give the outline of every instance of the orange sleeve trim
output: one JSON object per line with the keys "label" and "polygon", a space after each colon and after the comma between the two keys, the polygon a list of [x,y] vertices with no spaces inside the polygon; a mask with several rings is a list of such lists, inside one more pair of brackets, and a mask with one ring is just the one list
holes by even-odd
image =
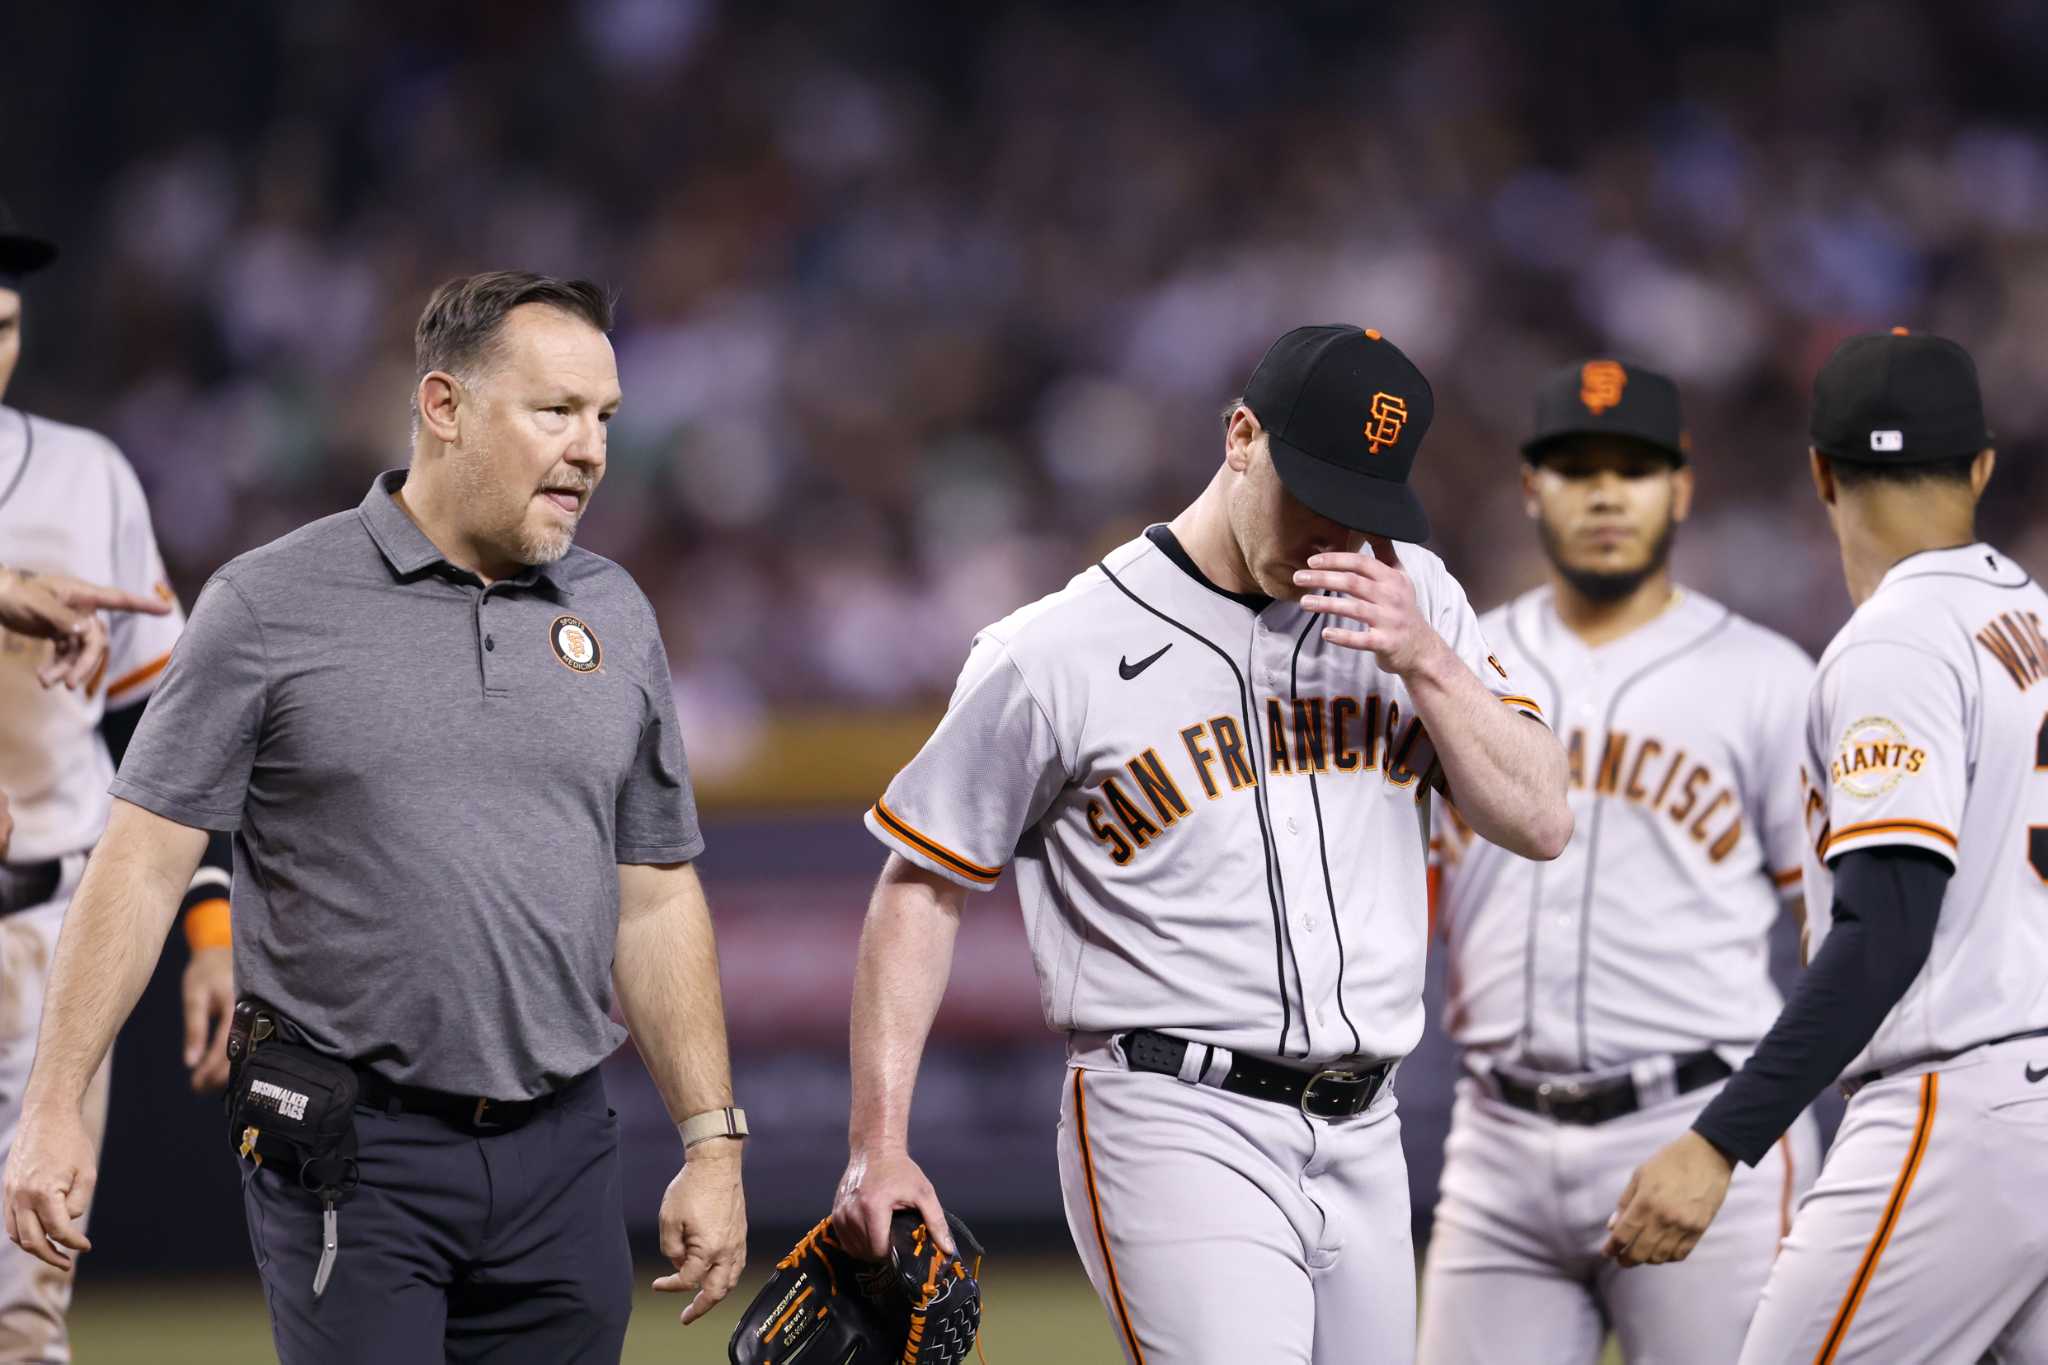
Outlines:
{"label": "orange sleeve trim", "polygon": [[1922,1078],[1919,1114],[1914,1133],[1901,1173],[1895,1182],[1883,1216],[1868,1245],[1857,1272],[1815,1360],[1815,1365],[1831,1365],[1840,1349],[1894,1229],[1930,1141],[1938,1097],[1939,1072],[1930,1072]]}
{"label": "orange sleeve trim", "polygon": [[1775,886],[1782,889],[1797,885],[1803,881],[1803,870],[1797,867],[1773,873],[1771,878]]}
{"label": "orange sleeve trim", "polygon": [[877,820],[892,834],[955,872],[983,884],[994,884],[1001,875],[1001,868],[988,868],[972,862],[918,831],[891,812],[883,801],[878,800],[873,808]]}
{"label": "orange sleeve trim", "polygon": [[1823,852],[1830,851],[1840,843],[1877,834],[1919,834],[1929,836],[1947,844],[1951,848],[1957,848],[1959,843],[1957,836],[1946,828],[1930,822],[1904,819],[1891,819],[1860,822],[1835,830],[1827,839]]}
{"label": "orange sleeve trim", "polygon": [[1111,1301],[1117,1321],[1129,1346],[1135,1365],[1144,1365],[1145,1358],[1136,1336],[1121,1290],[1106,1232],[1093,1165],[1085,1108],[1084,1071],[1074,1068],[1074,1096],[1077,1134],[1096,1237],[1103,1255]]}
{"label": "orange sleeve trim", "polygon": [[1543,710],[1539,703],[1532,698],[1519,695],[1500,696],[1498,700],[1505,705],[1522,708],[1532,711],[1539,716],[1543,715]]}
{"label": "orange sleeve trim", "polygon": [[188,947],[195,952],[216,948],[232,947],[232,924],[229,900],[214,898],[195,903],[184,915],[183,928]]}
{"label": "orange sleeve trim", "polygon": [[133,670],[110,684],[107,689],[107,694],[110,699],[116,695],[148,681],[164,670],[172,655],[168,651],[156,659]]}

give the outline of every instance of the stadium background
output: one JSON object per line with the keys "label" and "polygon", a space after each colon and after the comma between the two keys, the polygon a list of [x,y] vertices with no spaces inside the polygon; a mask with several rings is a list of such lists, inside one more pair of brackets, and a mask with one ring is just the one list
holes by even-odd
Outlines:
{"label": "stadium background", "polygon": [[[11,7],[0,67],[0,195],[67,255],[29,288],[25,354],[11,401],[110,432],[139,469],[181,594],[233,554],[358,499],[374,471],[403,462],[411,324],[428,290],[451,274],[513,265],[596,278],[619,290],[618,354],[627,401],[581,542],[627,565],[660,609],[711,843],[702,867],[718,916],[740,1097],[758,1128],[747,1162],[758,1266],[824,1210],[843,1156],[851,953],[878,851],[857,816],[936,717],[972,632],[1185,502],[1218,456],[1216,415],[1273,335],[1302,320],[1377,326],[1432,376],[1439,412],[1417,473],[1442,553],[1482,606],[1535,582],[1541,564],[1519,507],[1514,449],[1537,376],[1575,356],[1612,352],[1667,370],[1683,384],[1702,488],[1675,555],[1682,579],[1818,650],[1849,608],[1802,456],[1805,390],[1818,361],[1846,333],[1903,322],[1960,338],[1978,358],[2003,458],[1984,528],[2024,564],[2048,566],[2041,469],[2048,373],[2048,146],[2037,73],[2048,59],[2048,12],[2020,1],[1634,4],[951,5],[598,0],[565,3],[242,1],[148,13],[113,3]],[[1006,1313],[997,1261],[990,1344],[1000,1360],[1113,1358],[1064,1240],[1051,1150],[1058,1075],[1008,886],[974,905],[918,1102],[915,1147],[947,1197],[1018,1267]],[[78,1318],[84,1360],[259,1359],[261,1309],[216,1108],[180,1088],[173,949],[120,1045],[112,1127]],[[1419,1231],[1425,1229],[1453,1062],[1434,1036],[1402,1078]],[[639,1250],[675,1148],[634,1060],[617,1061]],[[635,1326],[649,1359],[715,1358],[706,1329],[678,1338],[651,1309]]]}

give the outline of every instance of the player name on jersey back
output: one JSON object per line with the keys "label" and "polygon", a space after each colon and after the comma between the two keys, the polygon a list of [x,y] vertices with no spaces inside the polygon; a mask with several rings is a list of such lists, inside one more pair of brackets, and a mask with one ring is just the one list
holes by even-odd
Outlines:
{"label": "player name on jersey back", "polygon": [[1803,772],[1806,871],[1816,951],[1831,926],[1831,861],[1855,849],[1897,845],[1925,850],[1953,866],[1928,961],[1847,1075],[1896,1068],[2048,1024],[2048,685],[2048,595],[2012,560],[1982,543],[1913,555],[1892,567],[1823,654],[1808,714]]}
{"label": "player name on jersey back", "polygon": [[[1419,1035],[1421,971],[1426,925],[1426,786],[1436,755],[1405,686],[1366,654],[1324,642],[1317,618],[1290,602],[1248,602],[1212,587],[1147,536],[978,636],[944,720],[868,815],[869,828],[904,857],[971,887],[990,887],[1013,855],[1046,1018],[1054,1029],[1101,1032],[1147,1027],[1257,1055],[1324,1060],[1405,1055]],[[1427,550],[1399,546],[1422,612],[1499,697],[1533,711],[1494,667],[1462,591]]]}
{"label": "player name on jersey back", "polygon": [[1447,1025],[1454,1038],[1473,1051],[1557,1072],[1593,1071],[1650,1056],[1756,1042],[1783,1003],[1768,975],[1765,943],[1783,893],[1795,888],[1802,851],[1796,766],[1813,663],[1795,644],[1688,590],[1657,618],[1616,640],[1590,648],[1557,616],[1550,588],[1540,588],[1484,615],[1480,624],[1508,667],[1544,707],[1566,748],[1575,837],[1557,861],[1534,863],[1474,837],[1448,806],[1438,825],[1439,913],[1449,950]]}

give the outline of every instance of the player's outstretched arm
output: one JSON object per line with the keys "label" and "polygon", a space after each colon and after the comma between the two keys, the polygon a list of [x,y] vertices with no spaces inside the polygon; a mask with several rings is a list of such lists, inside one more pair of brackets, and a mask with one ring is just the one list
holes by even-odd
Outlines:
{"label": "player's outstretched arm", "polygon": [[835,1198],[832,1220],[842,1244],[854,1255],[877,1260],[887,1255],[891,1219],[896,1208],[916,1208],[949,1256],[956,1254],[936,1191],[906,1150],[911,1099],[921,1055],[947,985],[965,891],[960,885],[917,867],[892,852],[882,872],[863,929],[856,972],[851,1031],[852,1107],[849,1129],[850,1159]]}
{"label": "player's outstretched arm", "polygon": [[101,586],[59,574],[37,574],[26,571],[0,568],[0,626],[17,634],[54,641],[54,657],[38,669],[38,680],[46,687],[60,683],[73,689],[87,685],[105,662],[108,642],[105,624],[96,613],[100,611],[122,611],[158,615],[169,613],[170,603]]}
{"label": "player's outstretched arm", "polygon": [[[615,952],[614,981],[625,1022],[674,1122],[733,1105],[727,1033],[710,910],[694,867],[686,863],[662,865],[619,864],[620,916]],[[658,1217],[662,1251],[675,1269],[653,1282],[656,1291],[694,1294],[680,1318],[687,1325],[711,1310],[734,1287],[745,1264],[746,1220],[741,1175],[742,1138],[718,1137],[698,1143],[687,1151],[684,1166],[667,1187]]]}
{"label": "player's outstretched arm", "polygon": [[1381,668],[1402,678],[1433,744],[1461,815],[1479,836],[1524,857],[1547,860],[1559,856],[1569,840],[1574,822],[1567,801],[1568,768],[1562,749],[1548,729],[1503,706],[1460,659],[1420,610],[1414,588],[1391,543],[1374,537],[1367,553],[1316,554],[1294,582],[1311,591],[1300,600],[1304,609],[1340,619],[1322,630],[1329,643],[1374,653]]}
{"label": "player's outstretched arm", "polygon": [[37,1049],[4,1182],[5,1222],[10,1240],[46,1262],[62,1268],[90,1245],[79,1226],[96,1180],[97,1156],[81,1113],[87,1087],[151,975],[182,896],[207,842],[207,832],[184,826],[116,798],[105,834],[94,851],[65,917],[52,963]]}

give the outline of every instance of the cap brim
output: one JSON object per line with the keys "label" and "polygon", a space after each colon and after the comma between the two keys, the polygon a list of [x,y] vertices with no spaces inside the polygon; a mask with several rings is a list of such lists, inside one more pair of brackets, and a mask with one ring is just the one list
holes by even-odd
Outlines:
{"label": "cap brim", "polygon": [[58,256],[58,249],[53,243],[38,238],[17,234],[0,234],[0,275],[25,275],[41,269],[51,263]]}
{"label": "cap brim", "polygon": [[1606,428],[1589,426],[1549,432],[1525,442],[1521,449],[1524,459],[1534,465],[1558,443],[1581,437],[1600,437],[1638,444],[1668,458],[1676,465],[1685,465],[1689,460],[1684,450],[1661,439],[1642,434]]}
{"label": "cap brim", "polygon": [[1425,542],[1430,533],[1429,520],[1417,495],[1409,485],[1348,470],[1314,458],[1274,437],[1269,437],[1271,454],[1283,484],[1292,495],[1316,513],[1350,529],[1411,543]]}

